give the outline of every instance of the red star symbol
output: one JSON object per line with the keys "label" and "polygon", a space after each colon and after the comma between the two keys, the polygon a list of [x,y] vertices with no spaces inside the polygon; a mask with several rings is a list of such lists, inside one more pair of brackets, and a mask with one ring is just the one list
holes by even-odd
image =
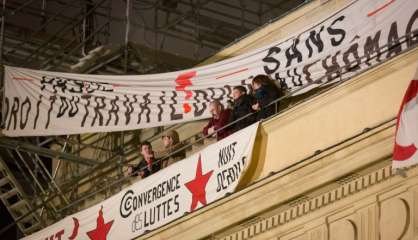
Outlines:
{"label": "red star symbol", "polygon": [[192,194],[192,198],[191,211],[193,211],[197,206],[198,202],[199,202],[204,205],[206,205],[206,193],[205,189],[208,182],[213,172],[213,170],[203,175],[202,174],[202,170],[201,157],[199,154],[199,157],[196,172],[196,178],[191,181],[186,183],[185,185]]}
{"label": "red star symbol", "polygon": [[91,231],[87,232],[88,237],[92,240],[106,240],[108,232],[109,232],[114,220],[111,221],[107,223],[104,223],[103,213],[102,211],[103,207],[101,207],[101,208],[99,211],[99,215],[97,219],[97,224],[96,229],[95,229]]}

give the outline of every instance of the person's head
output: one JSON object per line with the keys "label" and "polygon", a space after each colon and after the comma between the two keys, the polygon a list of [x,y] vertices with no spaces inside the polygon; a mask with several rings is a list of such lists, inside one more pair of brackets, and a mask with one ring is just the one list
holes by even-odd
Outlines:
{"label": "person's head", "polygon": [[246,92],[247,92],[245,87],[241,86],[235,86],[232,91],[232,96],[234,100],[236,100],[240,98],[241,96],[246,94]]}
{"label": "person's head", "polygon": [[140,152],[143,156],[148,155],[152,153],[152,147],[150,143],[151,142],[145,141],[143,142],[139,145]]}
{"label": "person's head", "polygon": [[219,100],[216,100],[212,101],[209,105],[209,111],[214,118],[218,118],[219,117],[221,112],[223,108],[223,106],[220,102]]}
{"label": "person's head", "polygon": [[270,78],[266,75],[258,75],[254,77],[252,81],[252,86],[254,90],[256,90],[260,88],[261,86],[266,85],[273,84],[270,82],[272,82]]}
{"label": "person's head", "polygon": [[164,147],[169,147],[174,145],[178,143],[179,143],[179,136],[177,132],[178,131],[173,130],[169,130],[171,131],[168,131],[162,135],[162,139]]}

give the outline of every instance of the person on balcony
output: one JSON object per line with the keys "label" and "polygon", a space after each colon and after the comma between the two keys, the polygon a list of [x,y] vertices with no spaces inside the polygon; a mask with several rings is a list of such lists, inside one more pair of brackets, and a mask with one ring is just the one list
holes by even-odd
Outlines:
{"label": "person on balcony", "polygon": [[140,176],[142,179],[149,176],[150,175],[157,172],[161,169],[161,163],[159,160],[155,159],[154,152],[151,145],[148,141],[144,141],[146,142],[142,142],[139,146],[140,153],[143,157],[143,160],[139,162],[139,164],[135,166],[132,166],[128,167],[128,174],[132,176]]}
{"label": "person on balcony", "polygon": [[[167,167],[172,164],[185,158],[186,157],[186,153],[185,149],[181,149],[184,147],[184,144],[180,142],[180,140],[178,132],[174,130],[169,130],[162,135],[162,140],[164,148],[162,151],[158,152],[158,154],[163,161],[162,162],[162,166],[163,168]],[[170,156],[167,158],[165,157]]]}
{"label": "person on balcony", "polygon": [[[229,123],[229,121],[231,114],[231,109],[228,108],[224,109],[223,105],[217,100],[213,100],[209,105],[209,110],[212,116],[208,123],[203,129],[202,133],[206,136],[212,134],[214,135],[211,136],[215,137],[215,135],[218,141],[230,135],[230,128],[227,128],[221,129]],[[215,134],[212,133],[216,132]]]}
{"label": "person on balcony", "polygon": [[274,103],[270,105],[269,104],[275,101],[281,96],[281,92],[279,87],[266,75],[258,75],[252,79],[252,87],[254,91],[253,96],[254,94],[255,102],[252,106],[252,110],[257,111],[256,119],[257,121],[268,118],[270,116],[278,112],[279,106],[279,102]]}
{"label": "person on balcony", "polygon": [[253,112],[252,110],[252,106],[253,100],[252,96],[247,94],[247,91],[245,87],[241,86],[235,86],[232,91],[233,103],[233,107],[231,116],[230,120],[231,122],[238,121],[231,127],[233,128],[233,132],[235,132],[244,128],[254,123],[255,119],[253,115],[250,115],[244,118],[244,116],[248,115],[248,114]]}

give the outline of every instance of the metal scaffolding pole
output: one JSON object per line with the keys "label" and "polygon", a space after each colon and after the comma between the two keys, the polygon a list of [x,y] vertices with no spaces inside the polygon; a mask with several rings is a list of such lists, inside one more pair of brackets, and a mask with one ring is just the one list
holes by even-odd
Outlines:
{"label": "metal scaffolding pole", "polygon": [[97,3],[90,9],[85,13],[87,14],[81,14],[82,16],[81,20],[75,21],[75,22],[60,29],[51,37],[43,44],[35,50],[26,58],[26,62],[30,63],[36,60],[35,57],[40,55],[39,54],[43,51],[40,50],[44,49],[52,43],[54,43],[58,38],[60,36],[73,27],[77,26],[79,24],[83,21],[83,17],[93,13],[96,9],[102,5],[106,0],[101,0],[101,1]]}
{"label": "metal scaffolding pole", "polygon": [[[4,41],[5,21],[5,14],[6,0],[3,0],[2,3],[1,23],[0,30],[0,64],[2,67],[3,63],[3,59]],[[4,91],[4,85],[5,87],[4,78],[4,69],[5,68],[1,67],[0,72],[0,98],[3,102],[5,96]],[[0,126],[3,126],[3,121],[5,121],[4,117],[5,115],[4,111],[5,111],[3,106],[1,106],[0,109],[1,109],[1,113]]]}
{"label": "metal scaffolding pole", "polygon": [[[145,30],[149,30],[150,31],[155,32],[178,39],[192,43],[199,43],[193,38],[189,38],[190,34],[186,35],[189,37],[185,37],[186,33],[183,37],[183,35],[178,35],[178,33],[172,33],[167,31],[161,30],[156,30],[152,25],[152,27],[144,25],[141,25],[131,21],[131,25],[135,27],[142,28]],[[215,43],[208,41],[203,40],[201,44],[206,47],[213,49],[218,49],[223,46],[223,44]],[[125,19],[112,16],[110,20],[115,21],[121,22],[126,20]],[[97,15],[101,16],[105,16],[105,15],[98,13]]]}
{"label": "metal scaffolding pole", "polygon": [[[81,47],[82,49],[88,41],[93,38],[95,34],[99,33],[100,31],[106,27],[107,23],[104,23],[86,38],[82,40],[83,41],[76,46],[72,48],[69,52],[65,52],[65,49],[66,49],[71,46],[72,43],[76,41],[75,39],[68,43],[63,47],[64,50],[63,50],[56,54],[56,56],[51,59],[47,60],[47,61],[42,63],[41,67],[45,70],[49,70],[52,66],[47,64],[51,63],[55,66],[58,66],[68,58],[73,53]],[[60,57],[61,55],[62,57],[58,62],[54,64],[55,60]]]}
{"label": "metal scaffolding pole", "polygon": [[127,73],[128,67],[128,51],[129,45],[128,47],[129,42],[130,24],[130,9],[131,7],[130,0],[127,0],[126,3],[126,22],[125,35],[125,39],[124,58],[124,72]]}
{"label": "metal scaffolding pole", "polygon": [[[0,36],[0,63],[2,66],[3,62],[3,52],[4,38],[5,18],[5,14],[6,0],[3,0],[2,3],[1,23]],[[3,81],[3,77],[2,80],[2,84],[0,86],[2,87],[4,86]]]}
{"label": "metal scaffolding pole", "polygon": [[27,6],[28,6],[33,2],[37,0],[31,0],[29,1],[28,1],[20,6],[16,9],[11,12],[11,15],[14,15],[23,9]]}
{"label": "metal scaffolding pole", "polygon": [[[61,165],[61,159],[59,159],[56,167],[53,172],[53,176],[52,174],[51,179],[52,177],[51,181],[58,190],[59,192],[63,197],[67,204],[69,203],[68,199],[67,199],[62,191],[57,184],[56,185],[55,179],[58,173],[58,171]],[[68,142],[65,142],[63,147],[61,151],[61,152],[65,152],[66,147]],[[41,210],[39,215],[42,216],[45,208],[45,206],[43,206]],[[67,135],[67,140],[69,139],[69,135]],[[49,196],[50,192],[48,192],[47,196]]]}
{"label": "metal scaffolding pole", "polygon": [[154,62],[158,64],[157,54],[158,44],[158,33],[160,33],[156,30],[158,30],[158,8],[157,6],[154,10],[154,30],[153,28],[154,34]]}
{"label": "metal scaffolding pole", "polygon": [[19,149],[19,151],[23,151],[31,153],[35,153],[39,155],[48,157],[53,158],[59,158],[61,159],[71,161],[80,164],[91,166],[97,165],[99,162],[95,160],[81,157],[77,156],[67,153],[63,152],[59,152],[46,148],[39,147],[36,145],[32,145],[34,144],[20,142],[9,138],[2,137],[1,139],[0,137],[0,147],[13,150]]}

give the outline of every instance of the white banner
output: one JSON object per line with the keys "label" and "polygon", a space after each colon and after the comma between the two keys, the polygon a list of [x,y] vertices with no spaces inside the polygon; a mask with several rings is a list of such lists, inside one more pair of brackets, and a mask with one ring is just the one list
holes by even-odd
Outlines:
{"label": "white banner", "polygon": [[258,122],[226,138],[207,147],[202,151],[172,165],[132,185],[106,200],[87,209],[67,217],[60,221],[23,239],[29,240],[62,239],[90,239],[94,240],[103,239],[132,239],[148,231],[155,229],[213,202],[235,191],[237,185],[250,164],[253,147],[258,126]]}
{"label": "white banner", "polygon": [[[249,87],[252,77],[259,74],[267,74],[280,83],[283,89],[290,91],[309,85],[304,91],[311,89],[322,83],[326,84],[348,78],[389,58],[397,55],[418,42],[417,30],[418,26],[418,5],[416,0],[365,0],[352,2],[344,8],[325,19],[312,25],[288,38],[246,54],[213,64],[182,71],[160,74],[133,76],[111,76],[74,74],[40,71],[5,66],[5,81],[6,95],[3,103],[4,133],[9,136],[48,135],[76,134],[90,132],[104,132],[145,128],[201,119],[209,117],[208,102],[214,99],[220,99],[224,104],[228,99],[233,86],[242,85]],[[337,71],[340,67],[344,73],[340,76]],[[407,35],[407,41],[398,40]]]}

